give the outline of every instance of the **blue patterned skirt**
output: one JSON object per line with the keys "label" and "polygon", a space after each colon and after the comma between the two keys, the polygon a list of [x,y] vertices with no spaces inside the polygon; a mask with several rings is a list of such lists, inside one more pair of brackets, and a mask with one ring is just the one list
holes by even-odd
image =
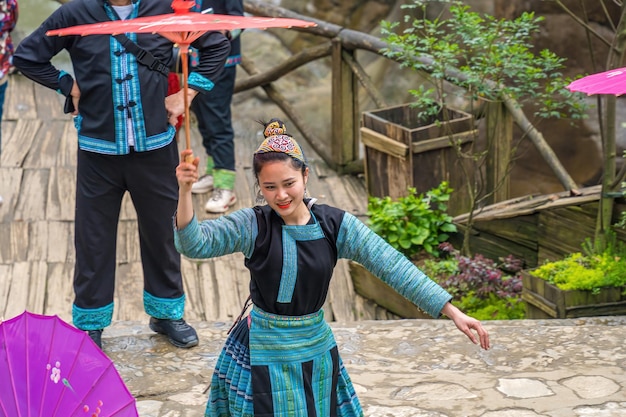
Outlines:
{"label": "blue patterned skirt", "polygon": [[219,358],[212,378],[209,397],[205,416],[211,417],[363,417],[363,412],[347,372],[340,358],[332,331],[324,319],[323,310],[307,316],[289,317],[266,313],[255,306],[247,319],[241,320],[228,337]]}

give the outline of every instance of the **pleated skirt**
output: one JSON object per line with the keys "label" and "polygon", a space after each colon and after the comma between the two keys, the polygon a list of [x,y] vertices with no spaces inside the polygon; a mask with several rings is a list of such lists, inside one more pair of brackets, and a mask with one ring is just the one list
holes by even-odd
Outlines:
{"label": "pleated skirt", "polygon": [[218,359],[212,379],[205,416],[213,417],[362,417],[363,413],[352,383],[340,357],[332,331],[324,319],[323,310],[307,316],[291,317],[266,313],[255,306],[248,317],[238,323],[228,337]]}

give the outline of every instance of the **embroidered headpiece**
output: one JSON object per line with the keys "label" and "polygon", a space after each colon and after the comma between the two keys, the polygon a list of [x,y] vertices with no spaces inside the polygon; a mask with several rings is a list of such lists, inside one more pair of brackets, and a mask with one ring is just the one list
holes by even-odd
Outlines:
{"label": "embroidered headpiece", "polygon": [[298,143],[289,135],[286,132],[286,125],[280,120],[275,118],[266,123],[261,122],[264,126],[264,133],[265,139],[254,153],[257,154],[271,152],[279,152],[287,154],[293,158],[306,163],[302,150]]}

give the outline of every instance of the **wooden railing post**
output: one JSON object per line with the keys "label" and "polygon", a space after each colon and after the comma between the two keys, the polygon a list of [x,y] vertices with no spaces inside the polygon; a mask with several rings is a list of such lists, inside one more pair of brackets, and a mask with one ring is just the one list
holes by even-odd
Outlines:
{"label": "wooden railing post", "polygon": [[331,147],[333,163],[338,171],[344,172],[349,164],[359,158],[359,125],[360,121],[358,109],[358,92],[357,79],[349,65],[341,56],[346,53],[353,57],[354,50],[345,50],[340,39],[336,37],[332,41],[332,80],[331,133]]}
{"label": "wooden railing post", "polygon": [[486,104],[486,120],[487,128],[486,130],[488,153],[486,164],[486,184],[485,191],[493,193],[486,203],[492,204],[510,199],[510,181],[511,161],[512,157],[511,153],[513,136],[513,119],[511,114],[502,102],[492,102]]}

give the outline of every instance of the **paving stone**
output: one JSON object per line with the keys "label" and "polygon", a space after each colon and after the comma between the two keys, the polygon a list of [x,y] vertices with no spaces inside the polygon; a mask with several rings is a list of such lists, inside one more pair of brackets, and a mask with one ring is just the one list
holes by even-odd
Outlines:
{"label": "paving stone", "polygon": [[564,386],[566,386],[574,391],[579,397],[586,399],[600,398],[609,394],[615,393],[621,389],[614,381],[602,376],[575,376],[577,377],[570,378],[562,382]]}
{"label": "paving stone", "polygon": [[544,383],[537,380],[526,378],[517,378],[515,379],[500,379],[499,384],[497,389],[508,397],[523,398],[532,398],[550,396],[555,395],[553,391]]}

